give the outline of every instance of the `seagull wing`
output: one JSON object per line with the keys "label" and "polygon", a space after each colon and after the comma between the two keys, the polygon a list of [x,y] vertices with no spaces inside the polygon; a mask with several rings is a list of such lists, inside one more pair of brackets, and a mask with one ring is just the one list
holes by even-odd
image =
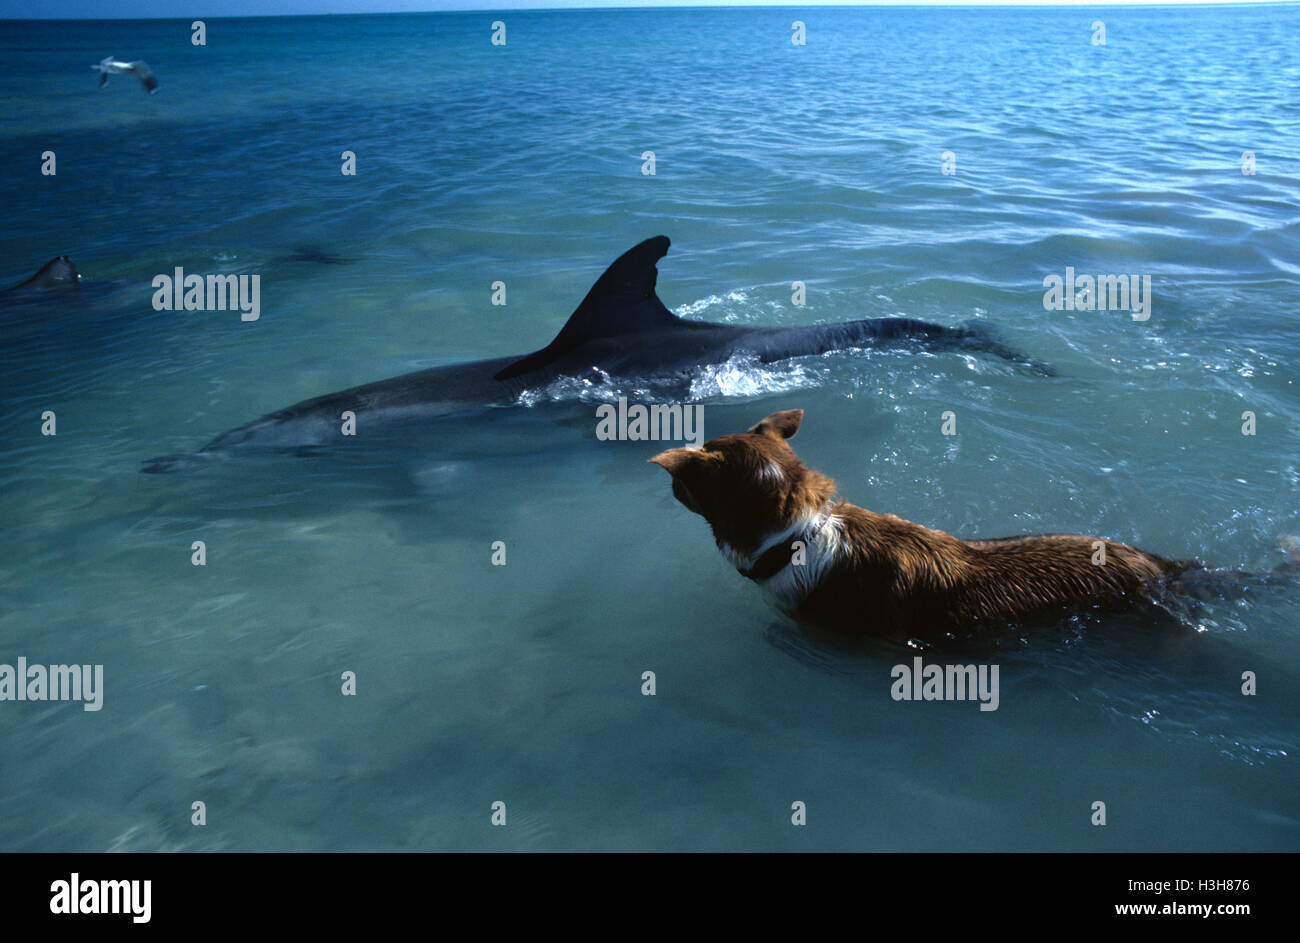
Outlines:
{"label": "seagull wing", "polygon": [[106,70],[102,70],[100,76],[98,86],[101,90],[105,86],[108,80],[108,73]]}
{"label": "seagull wing", "polygon": [[151,94],[156,92],[160,87],[159,83],[147,65],[142,61],[137,61],[130,64],[130,69],[141,81],[145,90]]}

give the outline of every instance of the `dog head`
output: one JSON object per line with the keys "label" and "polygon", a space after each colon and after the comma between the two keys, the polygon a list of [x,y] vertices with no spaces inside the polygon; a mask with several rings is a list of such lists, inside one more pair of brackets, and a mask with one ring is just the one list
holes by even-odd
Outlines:
{"label": "dog head", "polygon": [[749,560],[770,537],[790,531],[818,514],[835,493],[834,481],[806,467],[786,441],[797,432],[804,412],[796,409],[772,414],[746,432],[719,437],[698,448],[675,448],[650,458],[672,475],[674,496],[690,510],[706,518],[721,550],[740,560]]}

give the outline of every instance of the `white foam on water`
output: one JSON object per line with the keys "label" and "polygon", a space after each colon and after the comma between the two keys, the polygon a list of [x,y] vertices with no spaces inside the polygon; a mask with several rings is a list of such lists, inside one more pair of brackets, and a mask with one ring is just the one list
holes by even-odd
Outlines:
{"label": "white foam on water", "polygon": [[815,375],[802,363],[788,360],[778,364],[762,364],[754,354],[737,353],[724,363],[702,367],[691,381],[690,400],[701,400],[719,398],[750,399],[775,393],[820,386],[821,378]]}
{"label": "white foam on water", "polygon": [[628,379],[615,377],[606,371],[593,367],[581,376],[562,376],[543,386],[527,389],[521,392],[516,401],[518,405],[531,407],[548,402],[578,401],[583,402],[615,402],[620,396],[651,400],[655,399],[654,386],[643,379],[634,382]]}
{"label": "white foam on water", "polygon": [[722,320],[730,322],[749,320],[741,315],[749,299],[748,293],[744,290],[734,290],[721,294],[712,294],[706,297],[679,307],[674,311],[681,318],[694,318],[698,315],[709,315],[700,320]]}
{"label": "white foam on water", "polygon": [[678,377],[666,377],[661,380],[617,377],[595,367],[580,377],[561,377],[544,386],[524,390],[516,400],[518,405],[530,407],[549,402],[616,402],[620,396],[647,402],[693,402],[724,399],[746,400],[773,394],[823,385],[824,377],[803,363],[787,361],[776,364],[762,364],[755,354],[742,352],[734,355],[723,363],[703,366]]}

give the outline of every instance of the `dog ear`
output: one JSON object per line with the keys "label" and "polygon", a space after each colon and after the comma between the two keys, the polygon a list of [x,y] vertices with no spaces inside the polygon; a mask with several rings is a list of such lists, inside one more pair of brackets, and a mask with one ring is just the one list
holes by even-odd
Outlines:
{"label": "dog ear", "polygon": [[698,449],[676,448],[661,453],[649,459],[648,461],[659,465],[665,469],[675,478],[680,474],[682,470],[693,463],[704,459],[707,454]]}
{"label": "dog ear", "polygon": [[753,434],[765,435],[772,438],[789,439],[796,433],[800,426],[803,414],[803,409],[794,409],[774,413],[763,420],[748,431]]}

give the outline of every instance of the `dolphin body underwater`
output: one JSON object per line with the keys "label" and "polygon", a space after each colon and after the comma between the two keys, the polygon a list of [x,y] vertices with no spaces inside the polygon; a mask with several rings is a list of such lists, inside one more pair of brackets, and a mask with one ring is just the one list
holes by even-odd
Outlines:
{"label": "dolphin body underwater", "polygon": [[308,450],[342,440],[343,412],[354,412],[357,431],[383,423],[448,416],[516,403],[525,390],[542,388],[559,378],[599,375],[653,381],[679,379],[703,365],[723,364],[736,354],[749,354],[764,363],[844,349],[891,346],[936,351],[958,350],[992,354],[1046,376],[1055,372],[972,327],[951,328],[910,318],[892,317],[793,327],[738,326],[685,320],[674,315],[656,296],[657,262],[669,251],[670,239],[659,235],[636,245],[608,267],[551,343],[533,353],[430,368],[305,400],[221,434],[197,452],[150,458],[141,471],[155,473],[181,470],[246,449]]}

